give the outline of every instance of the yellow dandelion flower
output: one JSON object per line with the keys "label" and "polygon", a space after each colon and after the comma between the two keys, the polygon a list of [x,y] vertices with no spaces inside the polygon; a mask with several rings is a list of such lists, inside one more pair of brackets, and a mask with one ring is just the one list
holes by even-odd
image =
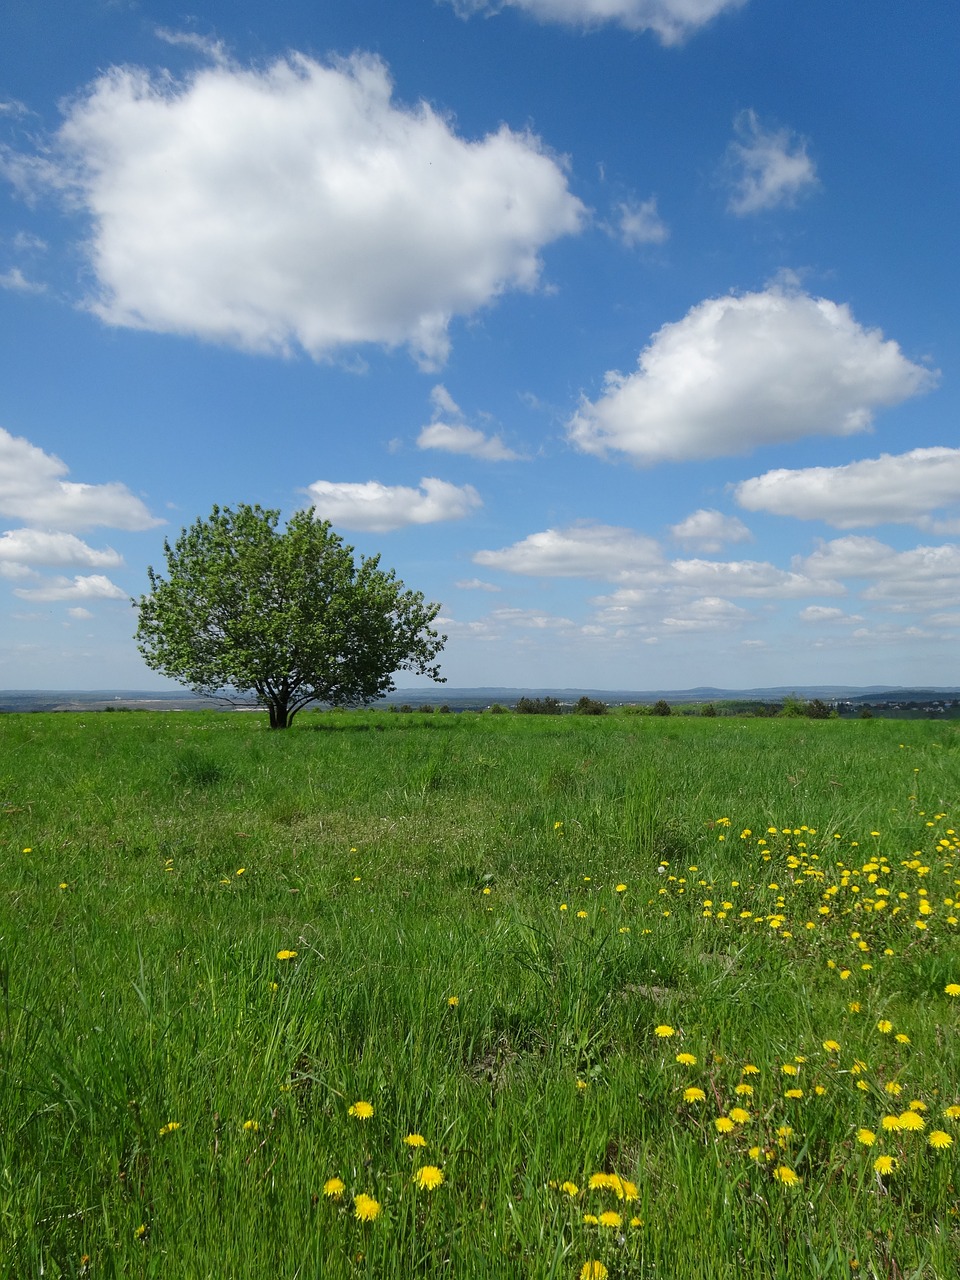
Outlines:
{"label": "yellow dandelion flower", "polygon": [[288,961],[297,957],[298,953],[296,950],[282,949],[275,954],[278,961]]}
{"label": "yellow dandelion flower", "polygon": [[753,1146],[748,1151],[749,1158],[756,1160],[762,1155],[760,1146]]}
{"label": "yellow dandelion flower", "polygon": [[622,1226],[622,1218],[620,1214],[614,1211],[605,1211],[599,1215],[598,1220],[599,1225],[609,1228],[618,1229]]}
{"label": "yellow dandelion flower", "polygon": [[683,1095],[684,1101],[688,1103],[703,1102],[706,1098],[705,1092],[701,1088],[695,1087],[690,1087],[684,1090]]}
{"label": "yellow dandelion flower", "polygon": [[639,1227],[643,1225],[642,1219],[636,1216],[635,1216],[630,1219],[630,1226],[634,1228]]}
{"label": "yellow dandelion flower", "polygon": [[956,983],[950,983],[945,986],[944,991],[948,996],[955,997],[960,997],[960,984]]}
{"label": "yellow dandelion flower", "polygon": [[841,1046],[836,1040],[827,1040],[823,1042],[823,1049],[830,1053],[839,1053]]}
{"label": "yellow dandelion flower", "polygon": [[253,1119],[249,1119],[244,1122],[242,1127],[245,1131],[258,1132],[260,1128],[259,1120]]}
{"label": "yellow dandelion flower", "polygon": [[575,1198],[579,1193],[579,1188],[576,1183],[569,1180],[562,1183],[559,1189],[571,1198]]}
{"label": "yellow dandelion flower", "polygon": [[925,1128],[925,1122],[922,1116],[915,1111],[911,1110],[907,1110],[899,1115],[899,1126],[902,1131],[919,1131]]}
{"label": "yellow dandelion flower", "polygon": [[879,1175],[883,1176],[892,1174],[897,1169],[897,1159],[888,1155],[881,1155],[874,1161],[874,1169]]}
{"label": "yellow dandelion flower", "polygon": [[909,1036],[903,1033],[899,1033],[894,1036],[896,1042],[903,1045],[909,1045],[911,1042]]}
{"label": "yellow dandelion flower", "polygon": [[439,1187],[444,1181],[444,1173],[438,1166],[426,1165],[417,1170],[413,1180],[421,1190],[432,1191]]}
{"label": "yellow dandelion flower", "polygon": [[579,1078],[576,1082],[576,1088],[580,1091],[584,1091],[589,1087],[587,1082]]}
{"label": "yellow dandelion flower", "polygon": [[888,1081],[884,1087],[885,1091],[892,1096],[898,1096],[902,1091],[902,1087],[897,1081]]}
{"label": "yellow dandelion flower", "polygon": [[172,1121],[165,1124],[160,1128],[159,1133],[160,1136],[164,1136],[180,1129],[180,1122]]}
{"label": "yellow dandelion flower", "polygon": [[747,1062],[742,1069],[742,1076],[752,1075],[760,1074],[759,1068],[753,1064]]}
{"label": "yellow dandelion flower", "polygon": [[918,1099],[912,1099],[908,1105],[911,1111],[920,1112],[924,1112],[928,1110],[927,1105],[922,1101]]}
{"label": "yellow dandelion flower", "polygon": [[938,1129],[931,1132],[928,1136],[928,1142],[931,1147],[939,1150],[949,1148],[953,1143],[953,1139],[951,1135],[944,1131]]}
{"label": "yellow dandelion flower", "polygon": [[798,1088],[785,1090],[784,1097],[793,1100],[802,1099],[803,1095],[803,1090]]}
{"label": "yellow dandelion flower", "polygon": [[793,1063],[786,1063],[781,1066],[781,1073],[788,1075],[794,1075],[798,1074],[798,1067]]}
{"label": "yellow dandelion flower", "polygon": [[595,1214],[587,1213],[583,1215],[582,1221],[588,1225],[598,1225],[598,1219]]}
{"label": "yellow dandelion flower", "polygon": [[782,1184],[791,1187],[800,1184],[801,1180],[800,1176],[792,1169],[784,1165],[776,1167],[773,1174],[774,1178]]}
{"label": "yellow dandelion flower", "polygon": [[888,1020],[880,1020],[877,1024],[877,1030],[884,1034],[890,1033],[893,1029],[893,1024]]}
{"label": "yellow dandelion flower", "polygon": [[794,1130],[790,1125],[781,1125],[776,1131],[778,1138],[785,1140],[793,1136]]}
{"label": "yellow dandelion flower", "polygon": [[695,1055],[687,1052],[681,1052],[676,1055],[676,1062],[683,1065],[696,1065],[697,1059]]}
{"label": "yellow dandelion flower", "polygon": [[458,1006],[460,1002],[458,995],[452,995],[447,998],[447,1003],[449,1007],[454,1008]]}
{"label": "yellow dandelion flower", "polygon": [[740,1125],[746,1124],[750,1121],[751,1117],[750,1113],[744,1109],[739,1107],[733,1107],[729,1114],[731,1120]]}
{"label": "yellow dandelion flower", "polygon": [[872,1131],[866,1128],[860,1128],[857,1132],[856,1136],[859,1143],[868,1147],[873,1145],[876,1141],[876,1134]]}
{"label": "yellow dandelion flower", "polygon": [[960,1119],[960,1105],[952,1105],[945,1108],[943,1112],[944,1117],[953,1120]]}
{"label": "yellow dandelion flower", "polygon": [[888,1114],[883,1117],[881,1121],[882,1128],[886,1131],[891,1131],[895,1132],[900,1130],[901,1126],[900,1117]]}
{"label": "yellow dandelion flower", "polygon": [[354,1118],[365,1121],[372,1117],[374,1113],[374,1108],[369,1102],[360,1100],[350,1105],[348,1109],[348,1114]]}
{"label": "yellow dandelion flower", "polygon": [[727,1116],[722,1116],[715,1119],[714,1124],[718,1132],[722,1134],[727,1134],[731,1132],[735,1129],[735,1122]]}
{"label": "yellow dandelion flower", "polygon": [[734,1093],[739,1096],[744,1096],[748,1097],[753,1095],[754,1091],[753,1086],[747,1083],[741,1082],[734,1087]]}
{"label": "yellow dandelion flower", "polygon": [[579,1280],[605,1280],[608,1276],[608,1269],[601,1261],[595,1260],[591,1260],[584,1263],[579,1274]]}
{"label": "yellow dandelion flower", "polygon": [[817,1084],[814,1088],[814,1092],[816,1096],[821,1097],[825,1095],[827,1091],[825,1086]]}
{"label": "yellow dandelion flower", "polygon": [[427,1145],[425,1138],[418,1132],[414,1132],[406,1135],[403,1140],[404,1144],[413,1148],[425,1148]]}
{"label": "yellow dandelion flower", "polygon": [[622,883],[618,883],[615,888],[615,892],[622,894],[627,891],[627,885]]}
{"label": "yellow dandelion flower", "polygon": [[669,1038],[677,1034],[674,1028],[665,1024],[660,1024],[655,1029],[655,1035],[660,1038]]}
{"label": "yellow dandelion flower", "polygon": [[325,1197],[339,1201],[342,1197],[345,1190],[345,1184],[341,1178],[337,1177],[333,1177],[324,1182],[322,1190]]}
{"label": "yellow dandelion flower", "polygon": [[374,1198],[362,1192],[354,1198],[354,1215],[360,1222],[372,1222],[381,1214],[381,1204]]}
{"label": "yellow dandelion flower", "polygon": [[590,1189],[595,1190],[612,1189],[613,1182],[615,1175],[599,1172],[590,1176],[588,1184]]}

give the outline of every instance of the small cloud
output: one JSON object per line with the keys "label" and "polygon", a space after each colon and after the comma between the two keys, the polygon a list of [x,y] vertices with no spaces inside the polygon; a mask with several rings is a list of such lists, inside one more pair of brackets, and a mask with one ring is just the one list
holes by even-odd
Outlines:
{"label": "small cloud", "polygon": [[459,487],[436,478],[421,478],[419,489],[403,486],[388,486],[376,481],[360,483],[343,483],[318,480],[306,489],[320,519],[330,520],[335,526],[365,531],[384,532],[410,526],[463,518],[483,504],[476,490],[470,485]]}
{"label": "small cloud", "polygon": [[662,560],[661,550],[655,541],[626,528],[585,523],[562,529],[550,529],[532,534],[511,546],[497,550],[480,550],[472,557],[476,564],[526,576],[551,577],[573,577],[604,580],[616,580],[625,575],[659,566]]}
{"label": "small cloud", "polygon": [[79,575],[71,579],[60,577],[34,588],[16,588],[13,593],[22,599],[38,602],[47,602],[81,600],[128,600],[127,593],[103,575]]}
{"label": "small cloud", "polygon": [[632,247],[642,244],[662,244],[669,238],[669,229],[658,215],[656,198],[652,198],[640,203],[622,202],[616,206],[617,218],[616,233],[626,246]]}
{"label": "small cloud", "polygon": [[[51,529],[66,530],[104,526],[133,531],[151,529],[166,522],[152,516],[142,501],[121,483],[88,484],[65,480],[69,469],[58,457],[48,454],[24,438],[14,436],[0,427],[0,515],[9,516]],[[12,536],[24,539],[23,531],[13,531]]]}
{"label": "small cloud", "polygon": [[745,110],[735,118],[734,127],[737,138],[728,148],[726,162],[733,188],[727,208],[739,217],[783,206],[792,206],[802,194],[808,193],[819,185],[814,164],[807,153],[807,141],[787,129],[764,129],[753,110]]}
{"label": "small cloud", "polygon": [[172,46],[184,47],[196,51],[216,65],[223,66],[229,64],[230,60],[223,41],[189,32],[180,32],[157,26],[154,30],[155,37]]}
{"label": "small cloud", "polygon": [[514,7],[524,11],[535,20],[544,23],[553,22],[584,29],[591,29],[611,22],[633,32],[652,31],[664,46],[678,46],[689,36],[724,11],[740,8],[747,0],[450,0],[458,14],[465,18],[477,13],[494,14],[507,7]]}
{"label": "small cloud", "polygon": [[713,553],[720,551],[725,543],[739,543],[752,540],[752,533],[738,518],[726,516],[714,509],[700,509],[670,528],[673,537],[698,549]]}
{"label": "small cloud", "polygon": [[14,267],[0,275],[0,288],[10,291],[31,294],[40,294],[46,292],[46,285],[29,280],[18,267]]}
{"label": "small cloud", "polygon": [[863,618],[859,615],[848,615],[840,608],[816,605],[812,605],[800,610],[797,616],[802,622],[818,624],[823,623],[838,623],[851,624],[863,622]]}
{"label": "small cloud", "polygon": [[113,568],[123,564],[122,556],[111,548],[95,550],[71,533],[46,531],[25,528],[6,531],[0,535],[0,564],[7,563],[29,566],[68,566],[98,568]]}
{"label": "small cloud", "polygon": [[487,592],[497,593],[501,591],[500,587],[493,584],[477,578],[467,579],[455,581],[455,587],[462,590],[473,590]]}
{"label": "small cloud", "polygon": [[738,483],[733,490],[737,503],[748,510],[790,516],[799,519],[820,519],[835,527],[849,529],[885,523],[910,524],[941,535],[960,531],[957,519],[934,520],[931,512],[960,505],[960,449],[945,447],[919,448],[900,455],[884,455],[834,467],[812,467],[794,470],[776,469]]}
{"label": "small cloud", "polygon": [[[490,436],[466,423],[462,411],[442,384],[438,384],[430,394],[434,407],[433,421],[422,429],[417,439],[419,449],[435,449],[468,456],[487,461],[519,460],[521,456],[506,446],[499,435]],[[445,417],[454,421],[442,421]]]}
{"label": "small cloud", "polygon": [[76,620],[85,620],[90,619],[94,616],[91,611],[83,607],[71,607],[67,610],[68,616]]}

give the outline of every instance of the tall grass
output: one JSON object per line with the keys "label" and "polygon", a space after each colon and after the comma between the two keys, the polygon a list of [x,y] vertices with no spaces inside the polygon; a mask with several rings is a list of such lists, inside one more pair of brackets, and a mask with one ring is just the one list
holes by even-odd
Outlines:
{"label": "tall grass", "polygon": [[[5,1275],[128,1277],[601,1277],[953,1277],[959,1269],[956,1146],[930,1145],[935,1131],[959,1140],[960,1064],[956,926],[958,731],[932,723],[386,715],[305,713],[289,733],[269,734],[256,716],[207,713],[6,716],[0,719],[0,797],[3,813],[0,909],[0,1267]],[[426,1165],[443,1171],[439,1187],[421,1190],[414,1174]],[[739,1106],[750,1116],[725,1134],[715,1124]],[[378,1202],[378,1216],[362,1221],[363,1194]],[[349,1113],[358,1100],[373,1106],[368,1120]],[[900,1122],[912,1102],[922,1130]],[[897,1161],[889,1175],[876,1172],[878,1156]]]}

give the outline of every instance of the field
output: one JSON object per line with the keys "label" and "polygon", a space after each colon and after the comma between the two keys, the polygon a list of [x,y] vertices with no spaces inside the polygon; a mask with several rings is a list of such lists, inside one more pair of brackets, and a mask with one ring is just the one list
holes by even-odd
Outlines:
{"label": "field", "polygon": [[3,833],[0,873],[0,1276],[241,1280],[643,1278],[955,1277],[960,1271],[960,1043],[960,729],[924,722],[303,713],[288,733],[269,733],[259,714],[173,713],[0,716]]}

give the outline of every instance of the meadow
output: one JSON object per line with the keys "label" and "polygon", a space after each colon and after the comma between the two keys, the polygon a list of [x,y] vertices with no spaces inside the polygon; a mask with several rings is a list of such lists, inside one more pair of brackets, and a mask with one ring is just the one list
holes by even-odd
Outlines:
{"label": "meadow", "polygon": [[852,1277],[941,1280],[960,1274],[960,1046],[960,729],[934,722],[303,713],[289,732],[269,733],[262,715],[217,712],[0,716],[0,1276],[303,1279],[579,1280]]}

